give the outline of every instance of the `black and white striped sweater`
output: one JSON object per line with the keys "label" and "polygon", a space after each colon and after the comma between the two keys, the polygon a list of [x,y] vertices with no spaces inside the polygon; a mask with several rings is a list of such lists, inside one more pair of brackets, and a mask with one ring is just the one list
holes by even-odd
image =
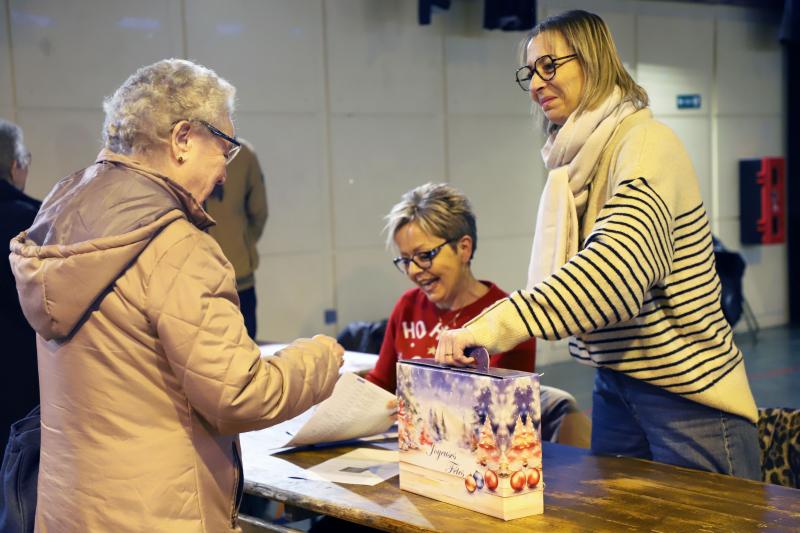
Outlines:
{"label": "black and white striped sweater", "polygon": [[670,130],[641,111],[626,120],[637,120],[622,137],[612,137],[597,168],[608,169],[608,193],[593,200],[601,206],[580,252],[560,269],[530,291],[518,291],[490,307],[466,326],[479,343],[499,352],[531,336],[549,340],[570,337],[569,353],[583,363],[607,367],[710,406],[755,421],[757,414],[744,370],[743,354],[733,342],[733,335],[720,307],[721,286],[715,268],[710,228],[693,169],[683,146]]}

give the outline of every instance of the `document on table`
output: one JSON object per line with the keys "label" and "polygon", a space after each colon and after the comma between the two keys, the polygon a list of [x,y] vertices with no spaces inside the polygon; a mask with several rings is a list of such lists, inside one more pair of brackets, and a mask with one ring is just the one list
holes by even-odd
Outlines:
{"label": "document on table", "polygon": [[386,450],[366,448],[359,448],[352,451],[314,466],[307,470],[314,475],[332,482],[350,484],[375,485],[399,474],[399,455],[397,450]]}
{"label": "document on table", "polygon": [[389,400],[396,399],[394,395],[356,375],[351,373],[345,373],[338,379],[331,397],[295,418],[263,430],[241,434],[241,440],[244,453],[273,449],[350,440],[366,437],[386,432],[395,422],[392,411],[386,407]]}
{"label": "document on table", "polygon": [[[339,373],[353,372],[358,373],[367,372],[375,366],[377,359],[377,355],[360,352],[350,351],[345,351],[344,356],[344,363]],[[261,355],[266,356],[274,354],[287,346],[287,344],[265,344],[259,346]]]}

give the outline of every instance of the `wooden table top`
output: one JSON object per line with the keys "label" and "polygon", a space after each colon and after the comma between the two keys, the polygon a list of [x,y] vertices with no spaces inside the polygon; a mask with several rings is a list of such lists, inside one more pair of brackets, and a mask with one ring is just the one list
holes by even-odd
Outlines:
{"label": "wooden table top", "polygon": [[249,493],[386,531],[529,531],[659,531],[800,531],[800,490],[771,485],[635,459],[594,456],[586,450],[544,442],[543,455],[545,490],[544,494],[545,514],[505,522],[499,519],[400,490],[397,476],[376,486],[345,485],[297,478],[302,476],[302,470],[352,450],[352,447],[314,449],[259,458],[259,484],[246,480],[245,489]]}

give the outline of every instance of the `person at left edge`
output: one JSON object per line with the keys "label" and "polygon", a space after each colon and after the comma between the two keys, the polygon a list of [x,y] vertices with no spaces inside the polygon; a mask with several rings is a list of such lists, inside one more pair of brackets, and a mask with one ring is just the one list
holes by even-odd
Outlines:
{"label": "person at left edge", "polygon": [[104,147],[94,164],[59,181],[45,200],[32,226],[11,241],[11,261],[24,314],[36,331],[41,391],[41,449],[35,528],[40,533],[130,532],[213,533],[240,531],[237,518],[244,483],[238,433],[268,427],[298,414],[332,394],[345,351],[329,336],[299,339],[273,357],[261,358],[258,347],[247,334],[239,308],[233,269],[216,242],[203,230],[214,222],[200,206],[216,183],[224,181],[226,165],[238,150],[232,119],[235,88],[211,70],[186,60],[168,59],[138,69],[105,102]]}
{"label": "person at left edge", "polygon": [[[7,254],[0,258],[0,339],[3,339],[6,362],[15,370],[3,372],[0,381],[2,393],[2,405],[0,409],[0,450],[4,450],[9,436],[10,425],[23,417],[39,403],[39,396],[35,334],[25,319],[20,306],[14,279]],[[22,130],[15,124],[0,118],[0,236],[6,244],[22,230],[30,226],[41,204],[24,193],[31,159],[31,155],[25,145]]]}

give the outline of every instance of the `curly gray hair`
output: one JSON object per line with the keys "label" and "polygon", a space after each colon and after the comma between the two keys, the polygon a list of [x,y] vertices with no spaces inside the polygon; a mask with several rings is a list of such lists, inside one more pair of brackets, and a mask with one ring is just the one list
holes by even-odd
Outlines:
{"label": "curly gray hair", "polygon": [[235,88],[212,70],[187,60],[177,59],[165,59],[139,69],[124,82],[103,104],[105,115],[103,138],[106,147],[115,153],[129,154],[135,149],[146,150],[164,140],[174,123],[180,120],[191,119],[215,123],[224,117],[232,115],[234,108]]}
{"label": "curly gray hair", "polygon": [[394,242],[394,235],[405,225],[412,222],[417,222],[422,230],[431,235],[448,240],[458,239],[468,234],[473,241],[471,260],[477,248],[477,228],[476,219],[468,198],[459,190],[445,183],[426,183],[407,192],[402,196],[401,201],[394,206],[386,217],[387,247],[391,247]]}
{"label": "curly gray hair", "polygon": [[11,169],[15,161],[21,167],[27,168],[30,162],[30,154],[24,144],[23,133],[20,127],[13,123],[0,118],[0,179],[11,181]]}

